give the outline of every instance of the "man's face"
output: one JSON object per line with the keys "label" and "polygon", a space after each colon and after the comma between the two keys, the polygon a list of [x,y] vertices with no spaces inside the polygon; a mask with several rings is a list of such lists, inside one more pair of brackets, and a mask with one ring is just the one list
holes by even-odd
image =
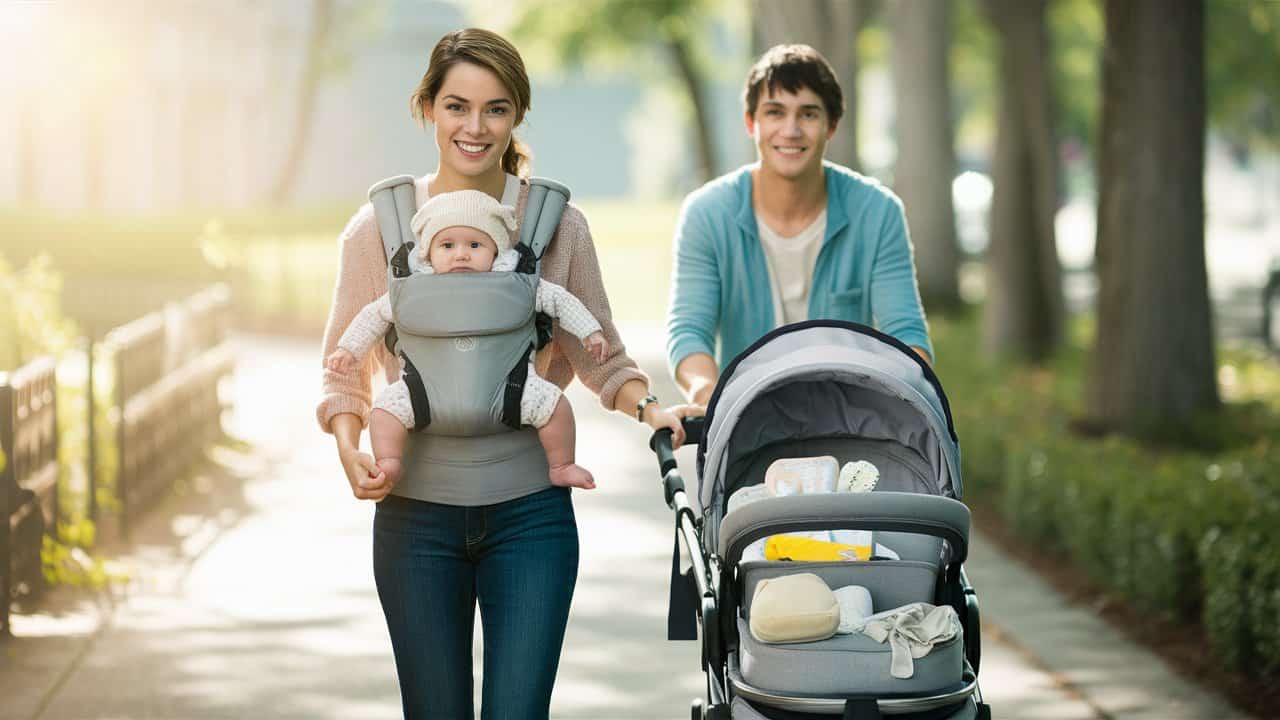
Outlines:
{"label": "man's face", "polygon": [[826,145],[835,131],[821,99],[811,88],[803,87],[794,93],[779,88],[777,92],[769,92],[766,86],[759,100],[754,113],[745,115],[746,130],[755,143],[762,170],[775,174],[786,179],[797,179],[809,173],[821,172],[821,164]]}

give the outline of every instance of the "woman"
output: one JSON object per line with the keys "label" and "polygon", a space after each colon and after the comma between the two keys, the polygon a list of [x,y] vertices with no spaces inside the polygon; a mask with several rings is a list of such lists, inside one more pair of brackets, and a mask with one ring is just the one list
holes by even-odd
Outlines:
{"label": "woman", "polygon": [[[547,718],[578,562],[578,535],[568,488],[551,487],[535,433],[523,430],[475,439],[415,435],[406,453],[402,476],[394,485],[359,448],[359,435],[369,417],[371,367],[368,363],[349,374],[326,371],[317,420],[335,436],[341,461],[355,497],[377,501],[374,528],[374,576],[391,637],[406,718],[473,717],[472,643],[474,608],[480,603],[484,641],[482,717]],[[439,154],[437,171],[416,181],[418,206],[436,194],[465,189],[482,190],[522,213],[527,196],[528,152],[512,135],[530,107],[530,86],[521,56],[504,38],[485,30],[467,29],[449,33],[434,47],[426,73],[410,98],[413,116],[432,127]],[[610,314],[589,229],[582,212],[570,204],[542,260],[542,278],[568,288],[600,321],[612,355],[597,363],[577,340],[557,330],[552,342],[536,355],[538,374],[563,388],[576,375],[607,408],[633,414],[652,428],[671,428],[681,442],[680,418],[689,408],[663,409],[648,392],[648,379],[624,352]],[[387,290],[385,255],[372,209],[365,204],[344,229],[338,282],[326,331],[324,352],[327,357],[358,310]],[[399,376],[399,362],[382,348],[378,357],[389,382]]]}

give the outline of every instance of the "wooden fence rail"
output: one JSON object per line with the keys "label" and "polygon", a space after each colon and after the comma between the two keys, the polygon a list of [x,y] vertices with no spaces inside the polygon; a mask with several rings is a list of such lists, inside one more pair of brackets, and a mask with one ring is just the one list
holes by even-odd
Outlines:
{"label": "wooden fence rail", "polygon": [[[109,332],[102,342],[115,367],[113,414],[116,426],[117,464],[115,493],[119,503],[118,528],[127,535],[130,522],[167,492],[171,485],[221,433],[222,403],[217,386],[233,369],[233,354],[227,338],[231,319],[230,292],[221,283]],[[41,554],[44,534],[56,532],[58,517],[58,441],[56,403],[55,359],[44,356],[10,373],[0,373],[0,526],[0,638],[10,635],[10,600],[21,585],[37,590],[43,582]],[[91,481],[90,498],[98,491]],[[96,416],[91,406],[88,418]]]}
{"label": "wooden fence rail", "polygon": [[103,341],[114,360],[118,463],[116,494],[120,502],[120,529],[127,535],[132,519],[166,493],[171,484],[221,432],[220,416],[223,408],[218,392],[219,380],[231,372],[234,358],[226,336],[230,321],[230,292],[221,284],[111,331]]}
{"label": "wooden fence rail", "polygon": [[41,553],[45,531],[55,532],[58,515],[57,479],[58,475],[58,449],[55,366],[52,358],[42,357],[10,373],[0,373],[0,444],[5,460],[0,475],[0,560],[0,638],[9,634],[9,599],[20,584],[34,591],[43,585]]}

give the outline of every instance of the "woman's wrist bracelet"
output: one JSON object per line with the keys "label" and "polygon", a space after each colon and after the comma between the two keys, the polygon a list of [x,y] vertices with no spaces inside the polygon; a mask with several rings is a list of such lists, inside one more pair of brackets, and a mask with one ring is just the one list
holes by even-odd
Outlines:
{"label": "woman's wrist bracelet", "polygon": [[658,399],[653,394],[649,394],[639,401],[636,407],[636,416],[638,421],[642,423],[644,422],[644,417],[643,417],[645,409],[651,404],[657,403]]}

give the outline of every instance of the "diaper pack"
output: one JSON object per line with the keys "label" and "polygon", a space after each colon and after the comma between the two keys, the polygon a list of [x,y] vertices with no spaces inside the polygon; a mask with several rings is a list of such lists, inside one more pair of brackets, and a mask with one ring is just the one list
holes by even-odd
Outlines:
{"label": "diaper pack", "polygon": [[[761,483],[740,488],[731,495],[725,511],[730,514],[742,506],[766,498],[839,492],[844,493],[871,492],[876,486],[880,476],[879,468],[864,459],[848,462],[841,467],[835,457],[827,455],[799,458],[781,458],[770,464]],[[864,561],[872,558],[899,559],[898,553],[874,541],[873,532],[860,530],[832,530],[780,534],[756,541],[745,549],[741,560],[800,561]]]}

